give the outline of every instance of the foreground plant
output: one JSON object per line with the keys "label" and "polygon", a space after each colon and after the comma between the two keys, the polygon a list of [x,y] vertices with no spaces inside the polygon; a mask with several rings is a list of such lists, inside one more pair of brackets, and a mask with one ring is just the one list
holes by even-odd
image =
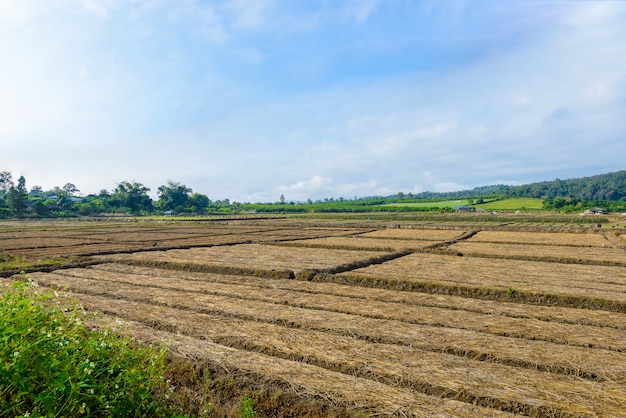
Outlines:
{"label": "foreground plant", "polygon": [[72,416],[167,416],[175,415],[161,402],[173,388],[168,388],[163,378],[165,370],[165,353],[150,347],[143,347],[130,340],[106,331],[90,331],[84,325],[84,318],[87,314],[78,304],[61,304],[59,293],[42,293],[34,282],[25,280],[3,285],[0,301],[0,417],[29,416],[65,417]]}

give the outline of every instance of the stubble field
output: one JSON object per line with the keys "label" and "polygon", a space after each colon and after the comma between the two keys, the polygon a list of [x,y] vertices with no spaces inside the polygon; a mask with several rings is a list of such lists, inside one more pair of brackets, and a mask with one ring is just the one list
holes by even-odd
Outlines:
{"label": "stubble field", "polygon": [[[253,387],[271,387],[301,401],[297,415],[376,416],[449,416],[626,417],[626,253],[618,235],[584,227],[572,232],[516,231],[504,226],[490,226],[488,231],[453,222],[442,225],[269,219],[194,223],[173,222],[159,223],[125,222],[11,223],[0,225],[0,254],[15,257],[77,257],[83,264],[77,267],[28,273],[44,287],[70,289],[87,310],[101,312],[99,322],[108,322],[146,342],[166,344],[172,356],[244,377]],[[264,416],[290,415],[288,408],[281,412],[259,411]]]}

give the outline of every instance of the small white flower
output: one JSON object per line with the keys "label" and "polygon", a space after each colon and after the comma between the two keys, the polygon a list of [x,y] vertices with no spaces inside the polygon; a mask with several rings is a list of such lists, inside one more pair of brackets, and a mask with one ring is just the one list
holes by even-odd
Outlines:
{"label": "small white flower", "polygon": [[13,357],[17,357],[21,354],[20,353],[19,351],[15,351],[13,354]]}

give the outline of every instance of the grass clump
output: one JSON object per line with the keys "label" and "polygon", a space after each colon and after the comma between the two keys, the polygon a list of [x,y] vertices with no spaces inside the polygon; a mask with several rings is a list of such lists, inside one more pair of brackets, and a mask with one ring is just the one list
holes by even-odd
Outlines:
{"label": "grass clump", "polygon": [[5,271],[12,272],[18,272],[21,270],[27,270],[38,267],[60,266],[68,262],[67,261],[59,257],[48,258],[39,260],[31,260],[23,256],[12,256],[5,253],[0,253],[0,273]]}
{"label": "grass clump", "polygon": [[163,378],[166,367],[164,351],[139,345],[131,340],[106,331],[91,331],[84,326],[85,311],[76,303],[68,307],[65,303],[61,304],[58,292],[42,293],[34,282],[25,280],[4,285],[0,292],[0,417],[27,416],[31,417],[114,416],[154,417],[175,415],[167,405],[167,399],[172,389]]}
{"label": "grass clump", "polygon": [[253,418],[257,417],[257,413],[254,409],[255,404],[253,399],[249,397],[244,397],[244,398],[241,402],[240,406],[239,417],[244,418]]}

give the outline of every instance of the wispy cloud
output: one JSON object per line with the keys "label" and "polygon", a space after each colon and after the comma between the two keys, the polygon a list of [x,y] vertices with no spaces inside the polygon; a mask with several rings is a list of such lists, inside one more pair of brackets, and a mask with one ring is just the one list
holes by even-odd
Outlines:
{"label": "wispy cloud", "polygon": [[290,201],[429,190],[444,191],[501,181],[520,182],[595,174],[624,168],[626,121],[626,3],[609,1],[481,2],[457,1],[390,2],[382,1],[346,2],[222,1],[218,2],[143,0],[128,2],[115,0],[7,0],[0,2],[0,138],[0,169],[27,175],[28,182],[50,187],[72,180],[84,191],[99,191],[125,179],[136,179],[155,189],[170,177],[214,198],[274,201],[283,193]]}

